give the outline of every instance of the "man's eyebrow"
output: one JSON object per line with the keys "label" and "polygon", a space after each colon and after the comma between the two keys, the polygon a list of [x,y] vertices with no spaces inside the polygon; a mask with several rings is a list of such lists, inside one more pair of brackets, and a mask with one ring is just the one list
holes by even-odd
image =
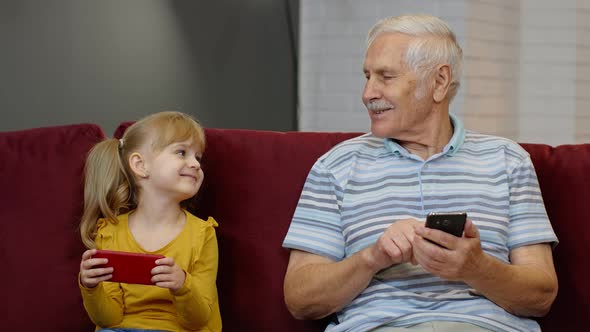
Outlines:
{"label": "man's eyebrow", "polygon": [[[380,74],[386,72],[393,73],[395,74],[400,73],[400,70],[394,68],[389,66],[381,66],[377,67],[373,70],[372,71]],[[363,68],[363,73],[367,73],[371,71],[364,67]]]}

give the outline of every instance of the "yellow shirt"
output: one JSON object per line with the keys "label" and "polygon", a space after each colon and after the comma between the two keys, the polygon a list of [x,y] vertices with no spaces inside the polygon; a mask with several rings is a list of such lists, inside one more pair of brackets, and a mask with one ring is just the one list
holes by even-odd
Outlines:
{"label": "yellow shirt", "polygon": [[97,248],[133,252],[159,254],[173,258],[178,266],[185,271],[187,277],[182,288],[174,294],[168,289],[155,286],[109,282],[102,282],[93,288],[80,287],[84,305],[91,319],[98,327],[112,327],[146,329],[173,331],[221,331],[221,322],[216,285],[216,279],[218,264],[218,246],[214,228],[218,225],[212,217],[205,221],[185,211],[187,218],[183,229],[175,239],[156,252],[147,252],[135,241],[128,226],[128,213],[118,216],[119,224],[114,224],[105,219],[99,219],[96,241]]}

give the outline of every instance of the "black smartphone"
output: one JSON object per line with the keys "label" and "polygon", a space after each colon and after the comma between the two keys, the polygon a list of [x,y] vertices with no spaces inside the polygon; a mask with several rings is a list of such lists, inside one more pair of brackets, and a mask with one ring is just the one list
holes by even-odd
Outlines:
{"label": "black smartphone", "polygon": [[466,221],[467,216],[467,212],[433,212],[428,214],[426,219],[425,226],[431,228],[441,230],[445,232],[456,236],[461,237],[464,230],[464,226]]}

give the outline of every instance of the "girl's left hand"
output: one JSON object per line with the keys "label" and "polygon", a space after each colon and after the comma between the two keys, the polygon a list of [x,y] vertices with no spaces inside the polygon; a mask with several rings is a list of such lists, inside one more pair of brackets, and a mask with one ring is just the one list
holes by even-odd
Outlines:
{"label": "girl's left hand", "polygon": [[161,259],[156,260],[157,266],[151,270],[153,276],[151,280],[155,285],[163,288],[167,288],[174,292],[178,291],[184,284],[186,276],[184,271],[176,264],[173,258],[169,257],[166,257]]}

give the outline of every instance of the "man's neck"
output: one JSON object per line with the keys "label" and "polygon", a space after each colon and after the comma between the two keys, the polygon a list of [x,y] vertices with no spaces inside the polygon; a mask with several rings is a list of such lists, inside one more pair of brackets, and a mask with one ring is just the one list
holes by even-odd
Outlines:
{"label": "man's neck", "polygon": [[431,129],[415,139],[409,140],[396,140],[399,144],[411,153],[420,157],[424,160],[426,160],[432,156],[441,152],[451,139],[454,131],[450,118],[446,112],[441,119],[433,119],[434,126],[429,126]]}

